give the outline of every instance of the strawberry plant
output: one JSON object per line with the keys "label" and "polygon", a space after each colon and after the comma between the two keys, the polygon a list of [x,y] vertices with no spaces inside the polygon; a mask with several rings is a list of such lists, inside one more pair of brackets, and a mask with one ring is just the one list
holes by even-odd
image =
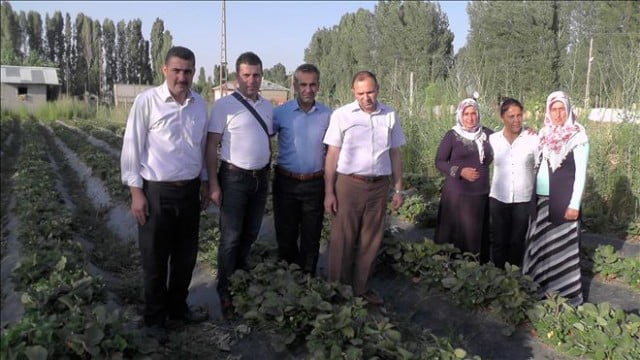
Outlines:
{"label": "strawberry plant", "polygon": [[591,257],[593,263],[592,268],[592,273],[600,275],[608,279],[619,279],[630,285],[635,290],[640,291],[640,257],[626,258],[619,256],[611,245],[601,245],[596,248]]}
{"label": "strawberry plant", "polygon": [[570,306],[565,299],[556,295],[537,304],[528,314],[537,334],[542,341],[555,347],[567,354],[573,356],[587,356],[593,359],[640,359],[640,316],[632,313],[627,314],[619,309],[612,309],[608,303],[601,303],[597,305],[586,303],[577,307]]}

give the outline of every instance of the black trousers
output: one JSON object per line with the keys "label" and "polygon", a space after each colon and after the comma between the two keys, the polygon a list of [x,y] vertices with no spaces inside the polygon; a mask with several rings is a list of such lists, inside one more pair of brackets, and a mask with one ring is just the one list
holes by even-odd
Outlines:
{"label": "black trousers", "polygon": [[315,274],[319,254],[319,246],[323,220],[324,209],[323,205],[324,193],[324,182],[323,178],[305,181],[296,180],[276,172],[273,184],[273,199],[274,219],[279,257],[287,262],[298,264],[305,273]]}
{"label": "black trousers", "polygon": [[252,172],[237,170],[232,170],[225,166],[221,166],[218,174],[218,178],[222,193],[222,202],[220,208],[220,226],[221,236],[218,251],[218,278],[217,290],[221,300],[230,299],[229,278],[237,269],[248,270],[248,258],[251,247],[258,237],[264,214],[268,190],[268,170]]}
{"label": "black trousers", "polygon": [[514,203],[504,203],[494,198],[489,197],[489,202],[491,221],[491,231],[492,235],[491,248],[491,257],[493,262],[497,267],[504,268],[505,262],[521,267],[524,254],[525,243],[525,239],[528,227],[530,202]]}
{"label": "black trousers", "polygon": [[144,275],[144,293],[145,303],[144,320],[146,325],[162,324],[167,316],[179,316],[188,310],[186,300],[191,279],[197,256],[200,203],[199,193],[200,181],[196,179],[181,185],[166,183],[145,181],[143,187],[149,211],[146,223],[139,227],[139,247],[141,252]]}

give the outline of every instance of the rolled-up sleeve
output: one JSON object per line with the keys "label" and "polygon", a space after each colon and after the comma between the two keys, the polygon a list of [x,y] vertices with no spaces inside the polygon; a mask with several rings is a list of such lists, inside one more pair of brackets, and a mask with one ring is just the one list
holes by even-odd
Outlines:
{"label": "rolled-up sleeve", "polygon": [[400,121],[396,113],[394,111],[391,115],[393,118],[393,126],[391,130],[391,139],[390,148],[396,148],[402,146],[406,144],[406,139],[404,134],[400,125]]}
{"label": "rolled-up sleeve", "polygon": [[329,125],[325,134],[323,142],[324,144],[336,147],[341,148],[343,139],[342,136],[342,131],[340,127],[340,120],[339,113],[335,112],[331,115]]}
{"label": "rolled-up sleeve", "polygon": [[141,155],[145,149],[148,131],[149,117],[149,110],[145,100],[141,96],[137,96],[128,116],[125,133],[123,139],[123,146],[121,154],[121,179],[123,184],[134,187],[142,188],[143,184],[143,180],[140,174],[141,166]]}

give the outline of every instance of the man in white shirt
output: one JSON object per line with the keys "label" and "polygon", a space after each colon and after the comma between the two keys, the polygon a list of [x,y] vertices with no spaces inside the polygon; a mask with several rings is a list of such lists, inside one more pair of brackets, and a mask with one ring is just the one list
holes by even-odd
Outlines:
{"label": "man in white shirt", "polygon": [[528,227],[530,204],[533,192],[536,162],[535,158],[538,147],[538,136],[530,130],[522,128],[522,118],[523,108],[520,102],[514,99],[508,98],[502,101],[500,107],[500,115],[504,125],[503,129],[490,135],[489,140],[494,153],[493,174],[489,199],[492,239],[490,247],[492,260],[497,267],[504,268],[505,262],[515,265],[521,266],[524,253],[525,238]]}
{"label": "man in white shirt", "polygon": [[[247,260],[252,243],[257,239],[266,205],[270,160],[271,156],[270,137],[273,133],[273,109],[271,103],[259,94],[262,77],[262,63],[259,57],[250,51],[240,55],[236,62],[236,68],[238,88],[235,92],[216,101],[211,111],[207,142],[207,160],[209,180],[209,198],[216,205],[220,206],[220,224],[221,237],[218,252],[218,281],[217,290],[220,298],[223,315],[227,318],[233,314],[233,306],[229,290],[229,278],[236,269],[247,269]],[[218,164],[218,147],[220,147],[220,164]]]}
{"label": "man in white shirt", "polygon": [[205,321],[208,316],[189,310],[186,301],[192,272],[196,262],[198,243],[199,213],[202,205],[200,195],[201,180],[207,181],[204,162],[207,122],[207,107],[205,101],[196,93],[190,90],[195,70],[195,57],[192,51],[183,47],[173,47],[168,51],[162,70],[166,80],[162,85],[142,92],[136,98],[129,115],[123,140],[121,159],[122,182],[129,187],[132,199],[131,211],[139,226],[139,243],[143,266],[145,303],[144,322],[148,329],[153,330],[160,336],[166,318],[191,322]]}
{"label": "man in white shirt", "polygon": [[361,296],[374,305],[380,305],[384,302],[380,297],[369,289],[367,285],[372,266],[383,238],[384,219],[389,191],[389,175],[393,177],[393,187],[392,206],[396,209],[402,205],[402,169],[399,147],[406,143],[398,117],[393,109],[377,101],[379,87],[375,75],[367,70],[356,73],[352,81],[352,91],[356,101],[336,109],[330,117],[330,123],[324,138],[324,143],[328,146],[325,163],[325,211],[333,216],[328,253],[328,280],[352,285],[355,296]]}

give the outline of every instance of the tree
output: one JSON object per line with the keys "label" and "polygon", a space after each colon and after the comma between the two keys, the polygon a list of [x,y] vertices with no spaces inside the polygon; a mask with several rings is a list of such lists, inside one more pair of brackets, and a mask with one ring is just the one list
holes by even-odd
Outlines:
{"label": "tree", "polygon": [[64,76],[63,83],[65,90],[68,96],[70,94],[71,76],[71,69],[75,69],[75,49],[73,45],[73,27],[69,13],[65,13],[64,36]]}
{"label": "tree", "polygon": [[127,27],[125,22],[126,21],[122,20],[117,23],[117,34],[116,57],[116,75],[117,73],[116,81],[120,83],[128,83],[128,71],[129,64],[128,62],[129,58],[127,55]]}
{"label": "tree", "polygon": [[470,21],[470,28],[464,57],[460,56],[458,64],[462,67],[463,82],[474,87],[486,98],[496,102],[499,97],[506,95],[516,97],[523,100],[542,97],[557,85],[560,71],[559,50],[566,48],[565,24],[562,20],[565,16],[560,12],[564,11],[561,4],[554,2],[541,2],[516,1],[512,2],[470,2],[467,8]]}
{"label": "tree", "polygon": [[113,95],[113,86],[117,78],[116,56],[115,51],[116,46],[115,41],[116,35],[114,22],[109,19],[105,19],[102,26],[103,34],[104,64],[104,78],[105,82],[103,88],[104,98],[106,102],[111,103]]}
{"label": "tree", "polygon": [[92,29],[90,25],[86,25],[91,21],[82,13],[78,13],[74,25],[74,33],[75,57],[74,66],[72,72],[72,82],[73,86],[72,90],[72,94],[77,95],[83,95],[88,89],[88,82],[89,64],[87,55],[87,51],[91,51],[88,44],[88,40],[92,37],[88,33]]}
{"label": "tree", "polygon": [[27,30],[29,51],[28,53],[30,58],[34,59],[38,59],[44,55],[42,43],[43,35],[42,37],[43,26],[41,17],[39,13],[34,11],[29,11],[27,15]]}
{"label": "tree", "polygon": [[289,87],[286,70],[285,66],[280,63],[278,63],[271,68],[264,71],[263,77],[268,80],[285,87]]}
{"label": "tree", "polygon": [[151,43],[151,56],[153,72],[153,81],[156,85],[163,81],[162,67],[164,63],[164,57],[166,54],[161,53],[164,49],[163,43],[164,39],[164,23],[160,18],[156,18],[155,22],[153,24],[151,31],[150,39]]}
{"label": "tree", "polygon": [[126,52],[128,60],[127,77],[128,84],[142,84],[142,61],[143,39],[141,27],[142,26],[140,18],[128,22],[127,27],[127,37]]}
{"label": "tree", "polygon": [[199,74],[197,80],[197,81],[194,86],[194,90],[199,93],[205,98],[208,94],[209,90],[207,84],[205,71],[204,67],[200,67]]}
{"label": "tree", "polygon": [[51,18],[47,15],[45,20],[46,52],[47,59],[54,64],[60,69],[62,69],[64,62],[64,21],[60,11],[56,11]]}
{"label": "tree", "polygon": [[19,64],[20,52],[20,27],[17,18],[10,5],[9,2],[3,1],[0,5],[0,26],[1,30],[0,35],[0,49],[2,57],[2,64],[15,65]]}

